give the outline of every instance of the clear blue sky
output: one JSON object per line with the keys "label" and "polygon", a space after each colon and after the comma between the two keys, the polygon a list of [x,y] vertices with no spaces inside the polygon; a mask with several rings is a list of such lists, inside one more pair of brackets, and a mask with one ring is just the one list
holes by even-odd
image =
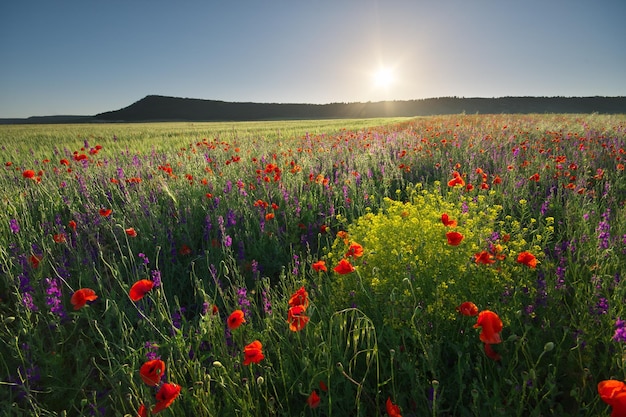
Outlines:
{"label": "clear blue sky", "polygon": [[[626,0],[265,0],[249,1],[75,0],[43,1],[3,1],[0,7],[0,118],[40,115],[90,115],[125,107],[149,94],[230,101],[272,103],[321,103],[417,99],[447,96],[480,97],[626,95]],[[380,66],[388,68],[395,75],[392,83],[384,87],[371,79]]]}

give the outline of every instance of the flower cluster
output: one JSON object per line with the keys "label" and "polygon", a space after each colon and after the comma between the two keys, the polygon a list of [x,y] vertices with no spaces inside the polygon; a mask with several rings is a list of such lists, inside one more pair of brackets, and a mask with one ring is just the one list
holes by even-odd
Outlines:
{"label": "flower cluster", "polygon": [[294,332],[303,330],[310,318],[305,314],[309,304],[308,293],[304,286],[291,295],[288,303],[289,305],[287,322],[289,323],[289,329]]}

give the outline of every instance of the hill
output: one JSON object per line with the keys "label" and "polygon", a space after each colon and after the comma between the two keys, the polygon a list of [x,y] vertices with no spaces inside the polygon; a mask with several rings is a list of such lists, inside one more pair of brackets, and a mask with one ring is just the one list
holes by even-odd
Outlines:
{"label": "hill", "polygon": [[414,100],[355,103],[305,104],[258,103],[248,102],[227,102],[223,101],[150,95],[124,108],[91,116],[41,116],[22,119],[0,119],[0,124],[130,122],[175,121],[244,121],[325,119],[423,116],[443,114],[491,114],[514,113],[520,114],[537,113],[577,113],[626,114],[626,97],[621,96],[613,97],[526,97],[470,98],[448,97]]}
{"label": "hill", "polygon": [[491,98],[466,98],[450,97],[403,101],[393,101],[358,103],[302,104],[255,103],[247,102],[243,103],[150,95],[127,107],[119,110],[98,114],[94,118],[104,121],[177,121],[217,121],[230,120],[235,121],[258,120],[352,118],[419,116],[442,114],[475,113],[485,114],[516,113],[602,113],[607,114],[626,113],[626,97],[513,97]]}

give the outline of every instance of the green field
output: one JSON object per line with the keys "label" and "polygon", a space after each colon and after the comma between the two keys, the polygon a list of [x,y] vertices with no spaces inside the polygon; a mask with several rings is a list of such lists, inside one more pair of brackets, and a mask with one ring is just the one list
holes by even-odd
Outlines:
{"label": "green field", "polygon": [[0,415],[73,416],[161,415],[182,416],[606,416],[626,410],[626,308],[626,184],[624,180],[626,116],[620,115],[453,115],[412,118],[266,122],[46,125],[0,125],[0,336]]}

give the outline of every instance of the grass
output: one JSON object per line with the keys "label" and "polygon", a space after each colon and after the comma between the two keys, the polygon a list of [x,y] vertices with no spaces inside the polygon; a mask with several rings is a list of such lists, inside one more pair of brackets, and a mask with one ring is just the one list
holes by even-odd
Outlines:
{"label": "grass", "polygon": [[[160,414],[211,416],[374,416],[392,414],[396,404],[404,416],[610,415],[611,409],[598,395],[598,382],[625,379],[625,339],[621,330],[626,289],[622,275],[626,264],[624,154],[626,147],[626,116],[585,115],[461,115],[412,118],[251,123],[191,123],[0,126],[2,209],[0,213],[0,405],[5,415],[138,415],[142,404],[149,410],[173,400]],[[503,323],[489,338],[487,324],[458,311],[463,302],[473,302],[477,311],[493,311]],[[154,358],[166,365],[157,387],[143,383],[140,368]],[[80,287],[93,289],[98,298],[75,310],[70,299]],[[146,278],[154,286],[135,302],[129,297],[131,285]],[[245,322],[233,329],[227,319],[235,310],[243,310]],[[180,395],[164,394],[170,383],[180,388]],[[305,289],[306,301],[291,296]],[[454,231],[458,240],[448,244],[447,236]],[[443,224],[442,213],[457,223]],[[245,348],[258,356],[246,359]],[[263,359],[253,348],[261,344]],[[339,262],[350,269],[336,271]]]}

